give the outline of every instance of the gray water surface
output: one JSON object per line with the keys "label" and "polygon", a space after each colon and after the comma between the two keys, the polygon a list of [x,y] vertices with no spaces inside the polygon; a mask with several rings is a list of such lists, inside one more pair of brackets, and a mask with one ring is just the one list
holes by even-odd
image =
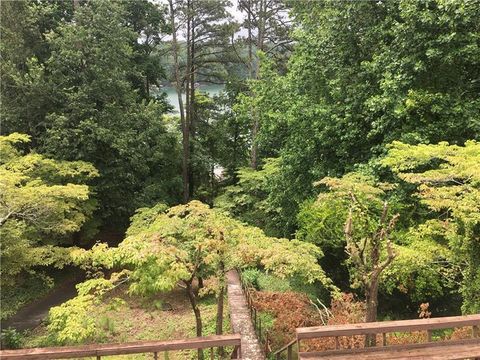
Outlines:
{"label": "gray water surface", "polygon": [[[176,91],[174,87],[169,85],[170,86],[163,86],[159,89],[152,92],[154,93],[165,92],[167,95],[167,100],[172,104],[174,108],[174,112],[179,113],[178,97]],[[198,90],[205,92],[211,96],[217,95],[224,89],[225,85],[213,84],[202,84],[198,86]],[[183,97],[184,101],[185,99],[184,95]]]}

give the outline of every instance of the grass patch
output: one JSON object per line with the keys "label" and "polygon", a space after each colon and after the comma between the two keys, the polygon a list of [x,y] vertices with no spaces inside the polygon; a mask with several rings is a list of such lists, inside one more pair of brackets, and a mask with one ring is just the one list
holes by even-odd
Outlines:
{"label": "grass patch", "polygon": [[[128,295],[126,291],[126,287],[122,286],[112,291],[101,305],[92,310],[91,316],[96,319],[97,329],[97,337],[86,343],[106,343],[127,342],[143,340],[168,340],[195,337],[195,318],[189,302],[183,289],[177,289],[171,292],[148,298]],[[216,302],[214,296],[201,299],[199,306],[201,311],[203,324],[203,335],[206,336],[215,334],[216,314]],[[45,323],[24,335],[24,347],[43,347],[51,345]],[[182,352],[178,351],[168,354],[168,360],[195,358],[197,352],[191,351]],[[224,333],[231,333],[227,305],[227,301],[225,301]],[[151,358],[152,354],[128,356],[119,356],[118,359],[136,359]],[[159,353],[159,359],[163,359],[164,355]],[[118,357],[108,357],[114,359]]]}

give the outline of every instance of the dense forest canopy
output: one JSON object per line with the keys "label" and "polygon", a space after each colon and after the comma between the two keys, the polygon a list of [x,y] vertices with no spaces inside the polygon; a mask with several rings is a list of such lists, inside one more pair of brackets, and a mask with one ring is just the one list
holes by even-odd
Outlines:
{"label": "dense forest canopy", "polygon": [[[11,315],[23,304],[38,296],[31,287],[32,279],[50,288],[55,267],[87,270],[88,280],[79,287],[79,296],[51,311],[49,329],[52,343],[76,343],[95,337],[98,325],[87,310],[120,282],[128,282],[129,292],[144,295],[171,291],[180,283],[185,289],[196,319],[196,335],[202,335],[202,317],[195,283],[206,281],[205,293],[214,294],[222,318],[225,271],[233,267],[306,285],[295,289],[328,304],[342,292],[352,292],[366,303],[366,320],[373,321],[379,317],[412,317],[420,303],[428,302],[436,314],[480,313],[480,45],[480,0],[411,0],[388,1],[226,0],[24,0],[1,2],[1,67],[0,206],[2,319]],[[206,84],[221,84],[223,91],[213,96],[201,89]],[[176,111],[163,91],[172,88],[178,98]],[[109,239],[106,235],[114,228],[123,239]]]}

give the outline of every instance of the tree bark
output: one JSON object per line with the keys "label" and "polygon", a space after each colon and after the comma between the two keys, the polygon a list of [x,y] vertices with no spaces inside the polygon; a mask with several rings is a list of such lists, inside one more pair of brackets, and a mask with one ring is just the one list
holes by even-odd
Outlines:
{"label": "tree bark", "polygon": [[[366,313],[365,320],[367,322],[377,322],[378,295],[378,291],[379,279],[377,276],[372,276],[369,284],[365,284]],[[376,334],[367,334],[365,337],[365,347],[371,347],[376,346]]]}
{"label": "tree bark", "polygon": [[[189,53],[190,66],[188,67],[189,77],[189,88],[190,92],[189,97],[189,133],[192,141],[194,137],[195,137],[196,131],[196,122],[195,99],[195,31],[194,0],[189,0],[190,34]],[[191,196],[194,192],[194,176],[193,171],[190,165],[189,172],[189,193]],[[190,158],[194,150],[194,148],[190,140]]]}
{"label": "tree bark", "polygon": [[189,130],[186,117],[182,94],[183,92],[183,80],[180,75],[179,54],[179,50],[177,36],[177,31],[175,17],[175,9],[173,4],[173,0],[169,0],[170,16],[170,23],[172,30],[172,51],[174,60],[175,82],[175,87],[178,99],[182,133],[182,147],[183,151],[182,164],[183,194],[183,199],[184,203],[188,202],[190,197],[189,192],[189,160],[190,156],[189,151]]}
{"label": "tree bark", "polygon": [[[197,337],[201,337],[203,332],[203,328],[201,314],[200,310],[198,306],[197,299],[194,290],[193,291],[192,281],[191,280],[185,282],[187,294],[195,316],[196,326],[196,335]],[[204,358],[202,349],[198,349],[197,351],[199,360],[203,360]]]}

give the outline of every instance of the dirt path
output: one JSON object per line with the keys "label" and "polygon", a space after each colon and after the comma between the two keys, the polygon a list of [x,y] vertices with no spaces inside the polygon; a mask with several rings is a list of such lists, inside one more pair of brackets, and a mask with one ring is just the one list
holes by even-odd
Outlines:
{"label": "dirt path", "polygon": [[11,327],[21,331],[37,327],[47,316],[50,308],[58,305],[72,298],[77,294],[75,286],[78,283],[83,280],[83,275],[79,274],[77,276],[73,276],[56,287],[44,297],[27,305],[19,310],[17,313],[7,320],[1,322],[1,328],[3,329]]}
{"label": "dirt path", "polygon": [[261,346],[257,338],[250,316],[250,312],[247,306],[246,300],[240,283],[239,274],[234,270],[232,270],[227,273],[227,283],[228,301],[233,332],[241,334],[242,338],[242,359],[247,360],[264,360],[265,358],[261,349]]}

